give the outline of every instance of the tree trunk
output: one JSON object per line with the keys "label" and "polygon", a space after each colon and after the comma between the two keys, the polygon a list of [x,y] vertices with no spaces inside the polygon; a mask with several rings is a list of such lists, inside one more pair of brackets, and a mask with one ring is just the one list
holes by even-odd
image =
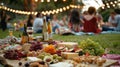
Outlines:
{"label": "tree trunk", "polygon": [[24,9],[27,11],[35,11],[36,7],[37,7],[34,0],[24,0]]}

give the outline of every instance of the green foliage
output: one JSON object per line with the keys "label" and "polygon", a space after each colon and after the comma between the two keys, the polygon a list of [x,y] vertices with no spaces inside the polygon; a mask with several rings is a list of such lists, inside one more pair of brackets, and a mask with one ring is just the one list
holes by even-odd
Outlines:
{"label": "green foliage", "polygon": [[70,5],[72,1],[73,0],[71,0],[64,2],[61,0],[56,1],[58,2],[54,2],[54,0],[49,1],[51,2],[45,2],[47,1],[38,3],[38,6],[36,10],[38,11],[42,11],[51,10],[59,8]]}
{"label": "green foliage", "polygon": [[110,11],[111,12],[114,10],[112,9],[107,9],[105,10],[100,12],[103,18],[103,21],[106,22],[107,22],[110,15]]}
{"label": "green foliage", "polygon": [[104,50],[100,44],[91,40],[92,39],[89,39],[81,41],[79,47],[83,49],[84,52],[87,52],[91,54],[92,55],[102,55],[104,52]]}
{"label": "green foliage", "polygon": [[42,2],[44,3],[39,3],[37,9],[35,10],[39,11],[42,11],[51,10],[56,8],[54,2],[46,3],[48,2]]}

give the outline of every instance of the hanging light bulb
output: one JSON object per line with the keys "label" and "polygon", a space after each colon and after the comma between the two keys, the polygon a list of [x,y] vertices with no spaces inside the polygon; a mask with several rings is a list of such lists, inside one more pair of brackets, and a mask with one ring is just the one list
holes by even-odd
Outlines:
{"label": "hanging light bulb", "polygon": [[110,6],[106,6],[109,8],[110,8]]}
{"label": "hanging light bulb", "polygon": [[67,8],[63,7],[63,10],[66,11],[66,9]]}
{"label": "hanging light bulb", "polygon": [[106,5],[109,5],[107,2]]}
{"label": "hanging light bulb", "polygon": [[61,9],[63,8],[58,9],[60,10],[60,12],[64,11]]}
{"label": "hanging light bulb", "polygon": [[37,15],[37,12],[34,12],[34,15]]}
{"label": "hanging light bulb", "polygon": [[59,11],[59,9],[55,10],[58,11]]}
{"label": "hanging light bulb", "polygon": [[44,0],[41,0],[41,2],[44,2]]}
{"label": "hanging light bulb", "polygon": [[50,0],[47,0],[47,2],[50,2]]}
{"label": "hanging light bulb", "polygon": [[38,2],[38,0],[35,0],[35,2]]}
{"label": "hanging light bulb", "polygon": [[110,4],[113,4],[113,2],[110,2]]}
{"label": "hanging light bulb", "polygon": [[113,7],[115,7],[115,4],[113,4]]}
{"label": "hanging light bulb", "polygon": [[65,2],[67,0],[62,0]]}
{"label": "hanging light bulb", "polygon": [[68,6],[65,8],[69,9],[71,7]]}
{"label": "hanging light bulb", "polygon": [[5,11],[7,8],[8,7],[4,7]]}
{"label": "hanging light bulb", "polygon": [[101,8],[104,9],[104,6]]}
{"label": "hanging light bulb", "polygon": [[120,3],[118,3],[119,8],[120,7]]}
{"label": "hanging light bulb", "polygon": [[117,3],[117,1],[114,1],[114,3]]}
{"label": "hanging light bulb", "polygon": [[57,0],[53,0],[56,2],[57,2]]}

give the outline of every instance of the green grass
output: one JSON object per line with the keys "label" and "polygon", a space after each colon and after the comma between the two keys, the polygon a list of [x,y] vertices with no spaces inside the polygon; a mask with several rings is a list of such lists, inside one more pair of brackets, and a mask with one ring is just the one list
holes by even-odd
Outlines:
{"label": "green grass", "polygon": [[[89,38],[95,41],[100,43],[102,47],[103,46],[105,48],[109,48],[110,49],[110,53],[119,54],[120,54],[120,34],[99,34],[97,35],[84,35],[80,36],[70,35],[66,36],[58,35],[53,35],[53,39],[56,40],[66,41],[71,42],[69,41],[75,42],[79,42],[88,38]],[[3,33],[0,29],[0,39],[2,39],[6,37],[7,35],[8,37],[8,30],[4,32]],[[20,34],[21,36],[22,32],[16,31],[14,31],[14,32],[14,36],[19,37]],[[33,34],[36,36],[40,35],[42,34]]]}

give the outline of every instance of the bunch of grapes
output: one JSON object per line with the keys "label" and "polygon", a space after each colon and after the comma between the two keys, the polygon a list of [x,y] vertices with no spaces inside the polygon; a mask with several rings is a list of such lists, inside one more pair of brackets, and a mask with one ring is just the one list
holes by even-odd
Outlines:
{"label": "bunch of grapes", "polygon": [[49,40],[48,43],[49,44],[56,45],[57,43],[57,42],[53,40]]}
{"label": "bunch of grapes", "polygon": [[21,58],[27,56],[25,54],[18,50],[7,50],[6,52],[5,50],[4,56],[5,58],[15,60],[19,60]]}
{"label": "bunch of grapes", "polygon": [[102,46],[98,43],[90,39],[86,39],[86,40],[81,41],[79,47],[83,49],[84,52],[87,52],[92,55],[99,56],[103,54],[104,54],[104,50]]}
{"label": "bunch of grapes", "polygon": [[34,51],[41,50],[43,48],[43,44],[40,42],[33,42],[30,44],[32,44],[30,48],[30,51]]}

